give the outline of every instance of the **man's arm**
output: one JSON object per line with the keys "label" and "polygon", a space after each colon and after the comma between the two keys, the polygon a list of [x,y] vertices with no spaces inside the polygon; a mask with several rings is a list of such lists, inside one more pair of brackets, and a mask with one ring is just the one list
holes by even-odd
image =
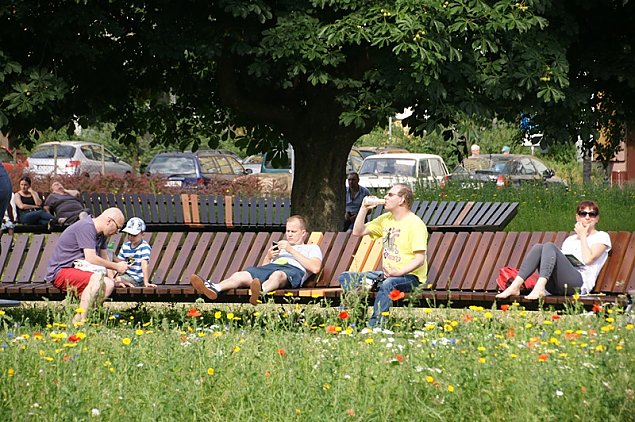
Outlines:
{"label": "man's arm", "polygon": [[364,236],[370,234],[370,230],[366,226],[365,222],[368,211],[373,208],[369,208],[363,204],[360,208],[359,212],[356,217],[353,227],[352,234],[358,236]]}
{"label": "man's arm", "polygon": [[86,260],[90,263],[95,265],[99,265],[104,267],[115,271],[119,273],[125,273],[129,267],[125,261],[117,262],[113,262],[107,259],[107,254],[106,250],[101,250],[99,255],[91,248],[84,248],[84,256]]}
{"label": "man's arm", "polygon": [[71,189],[64,189],[64,193],[66,193],[68,195],[76,197],[79,197],[79,193],[81,193],[77,190]]}
{"label": "man's arm", "polygon": [[383,270],[386,277],[394,276],[397,277],[403,276],[410,273],[420,267],[425,263],[425,258],[426,250],[422,251],[415,251],[413,260],[400,269],[389,267],[391,266],[386,265]]}
{"label": "man's arm", "polygon": [[281,240],[278,245],[280,250],[284,250],[288,253],[292,255],[302,266],[305,270],[311,273],[316,274],[321,270],[322,264],[322,260],[316,257],[310,258],[304,255],[298,251],[291,245],[285,240]]}

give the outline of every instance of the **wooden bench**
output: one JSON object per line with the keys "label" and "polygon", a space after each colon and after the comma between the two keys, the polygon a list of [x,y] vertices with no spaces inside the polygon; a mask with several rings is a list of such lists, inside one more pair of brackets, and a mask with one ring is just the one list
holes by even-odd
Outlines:
{"label": "wooden bench", "polygon": [[[171,232],[148,233],[145,238],[153,245],[150,263],[151,279],[159,287],[138,289],[118,288],[112,300],[125,301],[194,301],[198,296],[189,283],[189,276],[195,272],[205,278],[220,280],[235,272],[248,266],[259,265],[271,242],[283,239],[283,232]],[[60,233],[47,234],[17,235],[14,243],[9,235],[1,238],[0,266],[4,269],[0,275],[0,296],[9,299],[32,300],[60,300],[65,296],[57,289],[45,281],[46,267]],[[361,240],[347,233],[316,233],[310,234],[309,243],[319,244],[324,255],[324,270],[317,276],[312,277],[298,295],[306,298],[316,295],[324,295],[324,290],[330,288],[338,274],[348,269],[353,261],[353,254]],[[242,301],[248,291],[240,289],[222,297],[227,301]],[[119,247],[124,236],[116,235],[110,238]]]}
{"label": "wooden bench", "polygon": [[[423,220],[430,232],[487,231],[502,231],[518,212],[519,202],[484,202],[462,201],[424,201],[414,200],[411,210]],[[383,212],[383,206],[377,206],[372,212],[370,218],[375,218]]]}
{"label": "wooden bench", "polygon": [[147,225],[147,231],[175,230],[182,231],[188,230],[188,224],[193,223],[189,213],[186,219],[185,208],[182,201],[183,195],[161,194],[98,193],[83,192],[80,197],[86,208],[91,210],[92,215],[99,215],[106,209],[113,207],[119,208],[124,214],[126,221],[132,217],[141,217]]}
{"label": "wooden bench", "polygon": [[[225,196],[190,194],[171,195],[82,193],[82,198],[87,208],[91,209],[96,216],[108,207],[121,208],[127,220],[133,216],[141,217],[146,223],[149,231],[162,231],[166,230],[183,231],[197,230],[260,231],[284,231],[287,218],[291,215],[290,198]],[[504,229],[517,213],[519,203],[478,202],[464,201],[417,201],[413,203],[412,210],[427,224],[429,231],[495,231]],[[384,212],[380,206],[373,210],[372,219]]]}
{"label": "wooden bench", "polygon": [[[421,297],[421,306],[467,306],[471,305],[492,306],[497,292],[496,278],[499,268],[506,265],[519,266],[522,258],[533,244],[548,241],[561,242],[570,234],[565,232],[532,233],[476,232],[446,233],[436,232],[431,234],[428,247],[429,278]],[[117,301],[193,302],[198,296],[189,283],[189,276],[194,272],[207,279],[220,280],[245,267],[259,264],[271,242],[283,238],[283,232],[173,232],[146,233],[146,238],[153,246],[150,267],[153,281],[159,287],[138,289],[118,288],[112,298]],[[341,232],[311,233],[309,242],[320,245],[324,256],[322,273],[308,279],[303,288],[276,291],[274,297],[287,301],[286,295],[302,302],[326,298],[338,303],[341,291],[337,278],[344,271],[365,271],[378,269],[381,258],[381,242],[354,236]],[[4,269],[0,276],[0,298],[21,300],[62,299],[63,295],[45,280],[46,266],[59,234],[17,235],[13,245],[9,236],[1,237],[0,267]],[[599,277],[595,292],[603,296],[581,297],[579,301],[588,306],[600,302],[613,302],[624,299],[624,294],[635,287],[635,232],[610,232],[613,248]],[[227,302],[246,301],[248,293],[247,289],[237,289],[221,296],[218,300]],[[561,306],[570,298],[550,296],[545,299],[546,304]],[[529,302],[519,297],[512,299],[528,307],[536,307],[536,302]],[[117,235],[111,238],[118,246],[124,237]]]}

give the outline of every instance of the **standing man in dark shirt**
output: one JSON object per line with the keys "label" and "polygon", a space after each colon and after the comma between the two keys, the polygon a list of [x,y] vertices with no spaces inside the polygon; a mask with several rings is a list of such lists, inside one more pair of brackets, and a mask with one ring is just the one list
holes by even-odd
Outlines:
{"label": "standing man in dark shirt", "polygon": [[365,197],[371,195],[368,189],[359,185],[359,175],[355,172],[350,172],[347,177],[348,185],[346,189],[346,206],[344,231],[347,231],[351,229]]}

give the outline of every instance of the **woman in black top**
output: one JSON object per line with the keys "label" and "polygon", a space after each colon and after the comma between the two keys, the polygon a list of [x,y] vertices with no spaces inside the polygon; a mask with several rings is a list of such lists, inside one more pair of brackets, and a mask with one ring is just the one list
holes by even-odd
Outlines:
{"label": "woman in black top", "polygon": [[54,219],[54,216],[42,209],[42,201],[38,193],[31,188],[31,179],[27,176],[20,177],[20,190],[15,193],[15,202],[17,210],[18,221],[23,224],[32,224],[48,225],[49,221]]}

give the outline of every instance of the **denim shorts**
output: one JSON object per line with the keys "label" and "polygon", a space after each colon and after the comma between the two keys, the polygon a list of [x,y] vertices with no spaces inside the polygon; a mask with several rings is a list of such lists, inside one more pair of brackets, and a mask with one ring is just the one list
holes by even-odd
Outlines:
{"label": "denim shorts", "polygon": [[251,274],[252,278],[258,278],[262,284],[264,282],[270,277],[273,272],[278,271],[284,272],[287,276],[288,281],[292,288],[297,288],[301,287],[305,273],[306,272],[292,265],[283,265],[271,263],[258,267],[250,267],[245,270]]}

